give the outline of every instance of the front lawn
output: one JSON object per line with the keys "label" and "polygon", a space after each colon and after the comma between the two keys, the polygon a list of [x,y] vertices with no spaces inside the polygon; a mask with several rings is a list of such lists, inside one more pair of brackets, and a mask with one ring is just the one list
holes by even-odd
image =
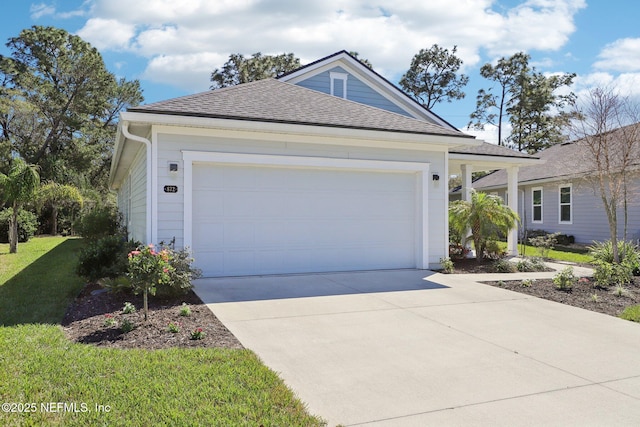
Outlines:
{"label": "front lawn", "polygon": [[76,254],[83,244],[80,239],[38,238],[19,246],[17,255],[9,255],[5,245],[0,245],[0,324],[4,324],[0,329],[0,400],[6,404],[0,412],[0,425],[63,425],[67,426],[104,425],[134,426],[145,425],[269,425],[306,426],[323,425],[321,420],[308,414],[302,404],[276,374],[263,365],[252,351],[208,348],[149,350],[104,348],[67,341],[59,323],[64,315],[66,307],[83,285],[73,272]]}

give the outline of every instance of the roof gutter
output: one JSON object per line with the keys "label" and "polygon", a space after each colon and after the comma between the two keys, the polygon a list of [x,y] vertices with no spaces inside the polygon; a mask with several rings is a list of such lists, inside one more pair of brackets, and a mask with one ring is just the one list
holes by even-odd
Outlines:
{"label": "roof gutter", "polygon": [[152,190],[153,186],[152,179],[152,157],[151,153],[152,147],[151,141],[143,137],[129,133],[129,124],[128,120],[123,122],[121,122],[121,128],[123,136],[125,137],[124,141],[125,143],[127,139],[143,143],[146,147],[146,237],[148,242],[153,242],[152,229]]}

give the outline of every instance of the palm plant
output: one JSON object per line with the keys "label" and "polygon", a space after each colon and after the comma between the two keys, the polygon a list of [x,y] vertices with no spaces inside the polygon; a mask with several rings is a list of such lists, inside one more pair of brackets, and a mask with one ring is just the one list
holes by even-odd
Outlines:
{"label": "palm plant", "polygon": [[37,170],[37,166],[28,164],[23,160],[19,158],[12,159],[11,167],[8,175],[0,173],[0,199],[3,203],[7,203],[12,209],[12,215],[9,221],[9,239],[10,253],[16,253],[18,241],[18,214],[23,205],[27,202],[32,199],[40,183],[40,178]]}
{"label": "palm plant", "polygon": [[451,203],[449,209],[449,224],[460,236],[467,236],[469,231],[475,247],[478,263],[482,260],[487,241],[500,235],[507,234],[519,221],[519,216],[512,209],[505,205],[500,197],[480,192],[471,191],[471,201],[456,201]]}

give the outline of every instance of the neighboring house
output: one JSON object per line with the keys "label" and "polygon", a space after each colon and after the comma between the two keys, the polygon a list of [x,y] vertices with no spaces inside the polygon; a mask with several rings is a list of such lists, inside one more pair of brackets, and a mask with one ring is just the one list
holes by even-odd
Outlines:
{"label": "neighboring house", "polygon": [[448,255],[447,178],[455,169],[472,170],[472,163],[491,169],[508,168],[512,177],[520,166],[536,160],[500,147],[490,147],[461,132],[425,108],[343,50],[276,79],[268,79],[132,108],[121,114],[110,175],[110,188],[118,192],[118,202],[131,239],[156,243],[175,239],[176,247],[189,247],[205,276],[223,276],[403,268],[438,268],[440,259]]}
{"label": "neighboring house", "polygon": [[[594,163],[590,153],[583,140],[578,140],[553,146],[537,154],[545,162],[539,165],[522,167],[519,172],[519,195],[518,212],[522,221],[521,230],[543,230],[549,232],[558,232],[574,237],[577,243],[588,243],[610,239],[609,223],[598,188],[593,184],[594,170]],[[633,173],[629,174],[627,205],[628,216],[627,235],[629,239],[636,240],[640,238],[640,143],[636,143],[636,152],[632,155],[634,159]],[[500,170],[475,181],[472,186],[478,190],[506,197],[506,174]],[[618,236],[622,239],[624,231],[624,211],[621,205],[617,212],[618,226]],[[611,150],[612,162],[620,150]]]}

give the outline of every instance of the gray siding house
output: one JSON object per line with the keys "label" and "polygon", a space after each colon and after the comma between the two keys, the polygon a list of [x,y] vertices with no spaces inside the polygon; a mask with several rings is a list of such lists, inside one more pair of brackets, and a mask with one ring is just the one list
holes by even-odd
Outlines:
{"label": "gray siding house", "polygon": [[[553,146],[537,154],[544,163],[533,166],[526,166],[519,169],[518,188],[519,197],[518,210],[522,223],[521,230],[543,230],[549,232],[558,232],[574,237],[577,243],[590,243],[594,241],[604,241],[610,238],[609,224],[598,186],[593,181],[595,168],[592,155],[582,139]],[[634,241],[640,238],[640,140],[631,153],[631,171],[628,175],[627,220],[627,238]],[[475,181],[472,186],[477,190],[506,197],[506,174],[500,170]],[[618,238],[624,238],[624,210],[622,205],[617,208],[618,230]],[[622,148],[610,151],[612,165],[616,162],[615,157],[622,152]],[[625,128],[613,132],[624,132]],[[615,140],[610,139],[609,143],[614,144]],[[632,125],[637,129],[640,125]]]}
{"label": "gray siding house", "polygon": [[[458,170],[471,170],[473,165],[494,169],[507,168],[514,179],[519,167],[538,160],[501,147],[492,147],[466,135],[424,107],[343,50],[276,79],[268,79],[135,107],[121,114],[110,174],[110,186],[118,195],[118,202],[131,238],[148,243],[175,241],[177,247],[190,247],[197,265],[207,277],[402,268],[437,269],[441,258],[448,256],[448,189],[446,177]],[[515,232],[510,238],[516,252]],[[515,192],[515,181],[508,187]]]}

